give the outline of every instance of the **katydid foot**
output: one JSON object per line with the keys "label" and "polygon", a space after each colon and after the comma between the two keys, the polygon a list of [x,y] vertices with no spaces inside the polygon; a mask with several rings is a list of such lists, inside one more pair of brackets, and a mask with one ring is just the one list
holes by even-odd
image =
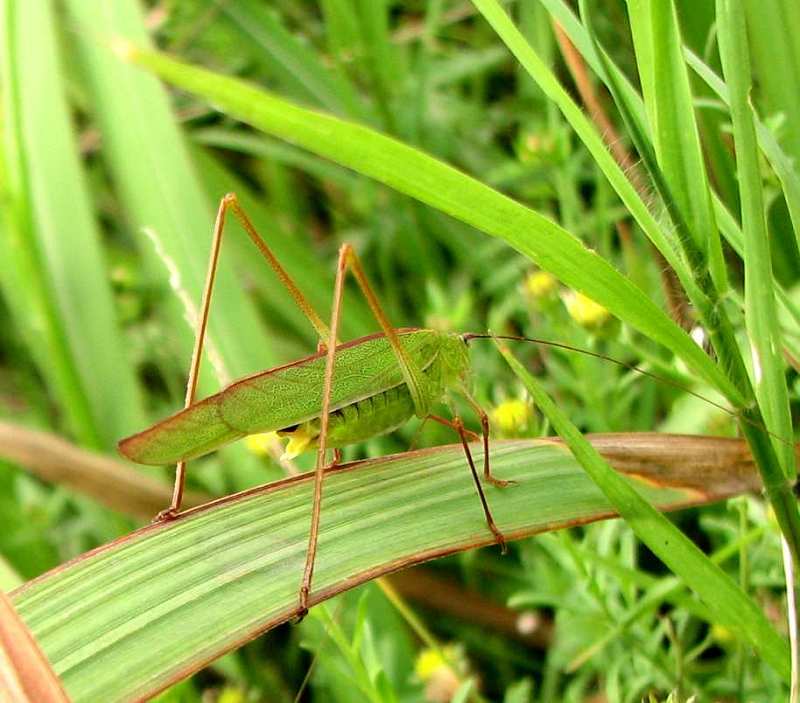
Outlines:
{"label": "katydid foot", "polygon": [[173,507],[170,507],[161,511],[151,520],[151,524],[156,524],[164,522],[169,522],[178,518],[180,514],[180,510]]}
{"label": "katydid foot", "polygon": [[291,619],[291,623],[295,625],[299,624],[304,619],[308,613],[308,604],[309,590],[307,586],[303,585],[300,589],[299,594],[299,610]]}
{"label": "katydid foot", "polygon": [[514,480],[505,480],[496,478],[490,474],[489,474],[482,477],[492,485],[499,488],[503,488],[516,485],[519,483]]}

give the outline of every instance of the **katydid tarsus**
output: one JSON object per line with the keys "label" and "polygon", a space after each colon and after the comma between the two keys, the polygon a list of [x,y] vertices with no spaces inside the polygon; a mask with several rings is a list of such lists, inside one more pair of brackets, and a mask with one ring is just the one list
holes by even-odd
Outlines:
{"label": "katydid tarsus", "polygon": [[[350,245],[344,243],[339,252],[330,325],[326,325],[288,275],[250,221],[233,193],[226,195],[219,203],[207,275],[199,312],[184,409],[144,431],[119,442],[120,453],[138,463],[154,465],[177,463],[172,504],[157,517],[165,521],[179,515],[184,486],[186,462],[250,434],[272,431],[289,436],[293,452],[317,446],[313,505],[306,564],[299,591],[300,612],[307,610],[318,536],[324,471],[340,460],[340,448],[398,428],[413,416],[431,418],[451,426],[459,435],[483,510],[485,520],[497,543],[505,550],[505,540],[494,520],[467,442],[470,435],[457,415],[451,422],[430,414],[432,408],[447,392],[460,392],[481,418],[484,451],[483,480],[502,488],[509,483],[493,477],[489,466],[489,420],[467,389],[469,362],[466,340],[460,335],[423,329],[393,329],[367,280],[356,253]],[[196,403],[195,394],[226,215],[230,209],[311,323],[320,338],[317,353],[303,359],[240,379],[216,394]],[[352,273],[383,333],[363,337],[344,344],[337,343],[344,279],[348,268]],[[332,463],[326,463],[326,449],[335,449]]]}

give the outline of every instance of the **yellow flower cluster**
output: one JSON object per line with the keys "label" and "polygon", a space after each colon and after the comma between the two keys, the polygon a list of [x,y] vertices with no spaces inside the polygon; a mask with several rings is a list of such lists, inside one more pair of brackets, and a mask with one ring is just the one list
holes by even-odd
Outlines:
{"label": "yellow flower cluster", "polygon": [[564,297],[564,301],[570,316],[580,325],[587,328],[597,328],[602,326],[610,319],[610,314],[606,308],[581,293],[572,291]]}

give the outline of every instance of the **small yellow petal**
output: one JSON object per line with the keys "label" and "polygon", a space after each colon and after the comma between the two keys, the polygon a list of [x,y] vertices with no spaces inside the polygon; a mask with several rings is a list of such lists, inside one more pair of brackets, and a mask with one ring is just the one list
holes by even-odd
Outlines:
{"label": "small yellow petal", "polygon": [[425,648],[418,656],[415,665],[415,670],[416,674],[421,681],[426,682],[441,668],[447,666],[445,661],[437,650],[429,648]]}
{"label": "small yellow petal", "polygon": [[316,438],[317,434],[310,430],[309,424],[305,423],[289,433],[279,433],[283,436],[289,436],[289,441],[281,457],[281,461],[293,459],[308,449]]}
{"label": "small yellow petal", "polygon": [[246,696],[243,690],[230,686],[226,686],[220,693],[216,703],[246,703]]}
{"label": "small yellow petal", "polygon": [[250,452],[257,455],[267,455],[269,451],[269,447],[279,438],[275,432],[268,432],[250,435],[245,438],[245,445]]}
{"label": "small yellow petal", "polygon": [[600,327],[610,318],[610,314],[606,308],[579,292],[572,292],[565,297],[565,302],[569,315],[579,324],[588,328]]}
{"label": "small yellow petal", "polygon": [[716,641],[725,644],[732,643],[735,639],[733,632],[728,628],[722,625],[716,624],[711,627],[711,635]]}
{"label": "small yellow petal", "polygon": [[524,285],[527,292],[530,296],[536,299],[548,297],[555,291],[557,284],[557,279],[551,274],[545,271],[536,271],[531,273],[526,277]]}
{"label": "small yellow petal", "polygon": [[531,415],[531,409],[529,405],[523,401],[518,399],[513,399],[502,402],[494,408],[491,414],[493,422],[497,425],[501,432],[507,434],[522,430],[526,427]]}

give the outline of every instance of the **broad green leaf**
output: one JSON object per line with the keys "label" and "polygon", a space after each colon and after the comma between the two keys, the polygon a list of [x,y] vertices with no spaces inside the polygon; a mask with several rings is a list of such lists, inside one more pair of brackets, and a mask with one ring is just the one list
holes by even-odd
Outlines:
{"label": "broad green leaf", "polygon": [[0,700],[4,701],[26,703],[70,703],[57,677],[51,667],[5,594],[0,591]]}
{"label": "broad green leaf", "polygon": [[[76,701],[119,701],[150,696],[226,652],[296,614],[298,589],[305,559],[313,482],[310,473],[232,496],[191,511],[172,523],[151,525],[51,571],[14,592],[12,601]],[[460,446],[452,445],[337,467],[325,476],[320,537],[311,600],[314,604],[376,576],[457,551],[493,544]],[[491,449],[493,471],[498,477],[518,481],[516,486],[500,489],[487,486],[487,497],[499,526],[510,539],[612,516],[610,504],[557,439],[494,442]],[[740,441],[645,434],[597,437],[604,454],[639,478],[630,478],[642,494],[661,509],[702,503],[751,490],[758,482]],[[778,668],[787,656],[784,643],[777,636],[760,642],[762,656]],[[692,457],[705,468],[686,471],[685,457]],[[473,444],[476,462],[481,463],[481,450]],[[720,452],[729,459],[719,463]]]}

